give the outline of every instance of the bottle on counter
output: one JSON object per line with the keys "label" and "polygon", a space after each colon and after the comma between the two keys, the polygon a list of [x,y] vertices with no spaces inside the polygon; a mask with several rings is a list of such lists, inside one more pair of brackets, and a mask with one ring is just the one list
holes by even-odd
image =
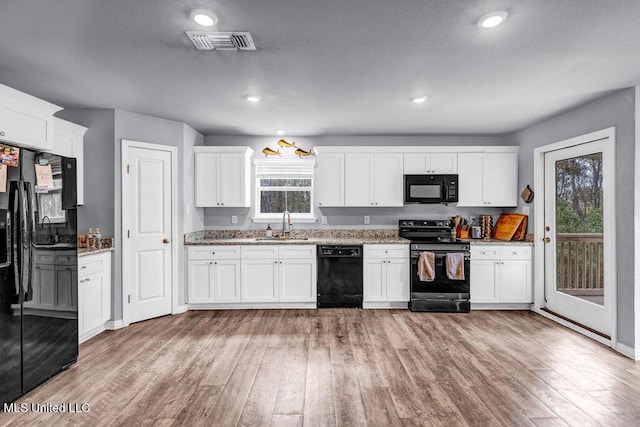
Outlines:
{"label": "bottle on counter", "polygon": [[92,228],[90,228],[86,236],[86,247],[89,248],[93,248],[94,240],[94,232]]}
{"label": "bottle on counter", "polygon": [[271,237],[273,236],[273,232],[271,226],[270,228],[270,224],[268,224],[266,231],[266,237]]}
{"label": "bottle on counter", "polygon": [[101,249],[102,247],[102,237],[101,232],[99,228],[97,228],[94,234],[94,248],[97,249]]}

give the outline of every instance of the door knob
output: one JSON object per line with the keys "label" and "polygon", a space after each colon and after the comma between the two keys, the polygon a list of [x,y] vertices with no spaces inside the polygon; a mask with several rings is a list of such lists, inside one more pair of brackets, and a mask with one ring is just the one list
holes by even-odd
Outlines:
{"label": "door knob", "polygon": [[168,238],[164,238],[163,241],[164,244],[166,244],[170,243],[170,239]]}
{"label": "door knob", "polygon": [[551,241],[550,237],[545,237],[544,240],[544,242],[549,243]]}

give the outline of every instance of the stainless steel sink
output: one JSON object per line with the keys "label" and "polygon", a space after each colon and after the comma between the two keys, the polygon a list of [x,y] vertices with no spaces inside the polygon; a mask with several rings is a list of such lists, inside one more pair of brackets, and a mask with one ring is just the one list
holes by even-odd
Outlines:
{"label": "stainless steel sink", "polygon": [[69,243],[56,243],[54,244],[33,244],[33,248],[34,247],[38,249],[48,249],[52,250],[61,249],[69,249],[74,248],[77,246],[75,244]]}
{"label": "stainless steel sink", "polygon": [[285,241],[308,240],[308,237],[283,237],[276,236],[272,237],[265,237],[255,238],[256,241]]}

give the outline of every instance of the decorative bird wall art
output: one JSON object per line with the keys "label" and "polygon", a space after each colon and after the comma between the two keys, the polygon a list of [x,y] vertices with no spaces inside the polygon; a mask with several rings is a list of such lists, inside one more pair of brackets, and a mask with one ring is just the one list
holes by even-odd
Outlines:
{"label": "decorative bird wall art", "polygon": [[311,150],[308,151],[298,147],[295,141],[289,142],[284,139],[277,140],[278,149],[274,150],[269,147],[265,147],[262,151],[265,157],[272,156],[281,156],[280,148],[295,148],[294,154],[300,158],[317,155]]}

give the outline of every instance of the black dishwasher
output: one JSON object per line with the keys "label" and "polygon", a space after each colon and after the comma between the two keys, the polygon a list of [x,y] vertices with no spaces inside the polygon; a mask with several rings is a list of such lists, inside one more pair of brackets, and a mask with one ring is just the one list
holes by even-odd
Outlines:
{"label": "black dishwasher", "polygon": [[318,294],[317,303],[317,308],[349,308],[353,307],[362,308],[363,292],[363,258],[361,245],[319,245],[318,250],[318,267],[317,290]]}

